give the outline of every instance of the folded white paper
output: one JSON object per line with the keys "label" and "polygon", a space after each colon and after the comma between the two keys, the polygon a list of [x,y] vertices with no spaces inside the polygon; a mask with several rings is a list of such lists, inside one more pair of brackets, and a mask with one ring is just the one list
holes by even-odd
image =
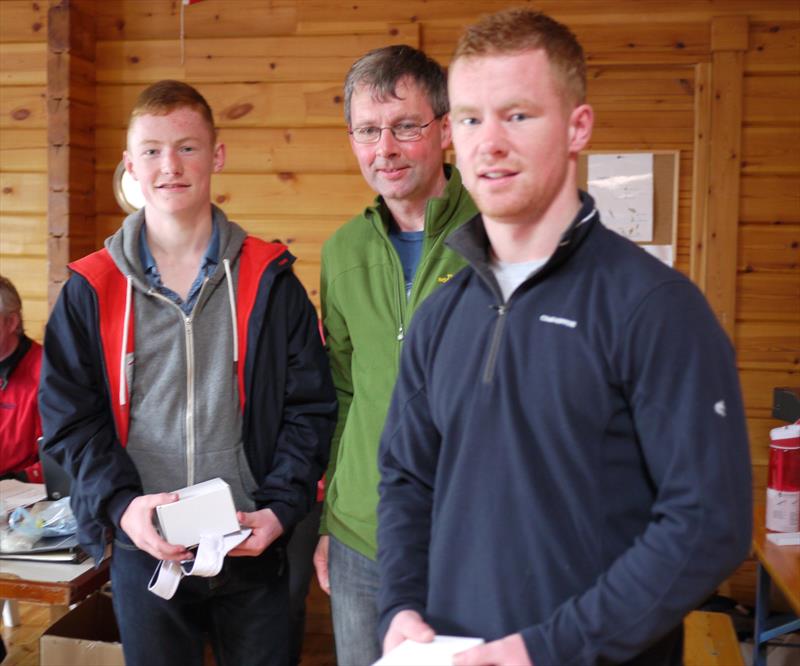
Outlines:
{"label": "folded white paper", "polygon": [[445,636],[437,635],[431,643],[422,643],[410,640],[406,640],[376,662],[372,666],[452,666],[452,656],[458,653],[484,643],[484,639],[478,638]]}

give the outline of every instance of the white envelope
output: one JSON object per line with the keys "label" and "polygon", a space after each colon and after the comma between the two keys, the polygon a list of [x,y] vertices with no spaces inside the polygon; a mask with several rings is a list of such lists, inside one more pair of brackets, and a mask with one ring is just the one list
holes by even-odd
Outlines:
{"label": "white envelope", "polygon": [[373,666],[452,666],[452,658],[455,654],[484,643],[484,639],[478,638],[446,636],[437,635],[431,643],[422,643],[410,640],[406,640],[390,652],[377,661]]}
{"label": "white envelope", "polygon": [[202,535],[217,535],[222,536],[239,530],[235,507],[229,485],[220,478],[216,478],[175,491],[181,498],[176,502],[157,506],[156,511],[159,527],[165,540],[172,544],[190,547],[198,544]]}

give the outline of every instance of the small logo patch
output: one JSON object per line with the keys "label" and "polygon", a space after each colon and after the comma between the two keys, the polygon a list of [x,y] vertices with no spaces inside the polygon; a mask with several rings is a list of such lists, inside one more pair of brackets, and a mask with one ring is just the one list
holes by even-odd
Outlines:
{"label": "small logo patch", "polygon": [[578,325],[576,321],[560,317],[543,314],[539,316],[539,321],[563,326],[570,328],[574,328]]}
{"label": "small logo patch", "polygon": [[715,413],[721,417],[726,417],[726,406],[724,400],[719,400],[714,405],[714,409]]}
{"label": "small logo patch", "polygon": [[437,277],[437,282],[443,284],[450,280],[453,276],[452,272],[447,274],[442,276]]}

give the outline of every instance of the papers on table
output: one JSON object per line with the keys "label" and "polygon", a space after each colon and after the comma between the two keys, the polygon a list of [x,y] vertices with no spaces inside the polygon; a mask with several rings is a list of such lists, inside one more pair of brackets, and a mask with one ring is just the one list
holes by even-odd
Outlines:
{"label": "papers on table", "polygon": [[0,503],[2,506],[1,511],[6,514],[19,507],[24,506],[28,506],[36,502],[47,499],[47,494],[44,484],[24,483],[15,479],[0,480]]}
{"label": "papers on table", "polygon": [[433,642],[423,643],[407,640],[376,662],[373,666],[451,666],[453,655],[483,643],[484,639],[478,638],[457,637],[449,636],[436,636]]}
{"label": "papers on table", "polygon": [[20,560],[66,562],[81,562],[87,558],[86,553],[79,547],[76,535],[45,537],[41,538],[32,545],[30,549],[22,550],[14,550],[7,547],[4,538],[4,532],[0,531],[0,560]]}

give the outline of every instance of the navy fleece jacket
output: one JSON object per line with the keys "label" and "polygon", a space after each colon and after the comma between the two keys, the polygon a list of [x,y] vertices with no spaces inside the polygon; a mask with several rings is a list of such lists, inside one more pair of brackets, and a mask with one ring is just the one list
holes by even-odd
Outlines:
{"label": "navy fleece jacket", "polygon": [[447,242],[472,264],[422,305],[411,327],[380,448],[379,558],[381,630],[385,633],[393,616],[405,607],[419,611],[437,632],[496,639],[519,631],[536,666],[632,662],[654,664],[680,662],[680,629],[683,616],[703,601],[748,553],[751,530],[751,485],[748,440],[733,350],[700,291],[687,279],[601,225],[590,196],[582,194],[583,206],[554,255],[504,303],[487,261],[488,242],[479,216],[454,233]]}

